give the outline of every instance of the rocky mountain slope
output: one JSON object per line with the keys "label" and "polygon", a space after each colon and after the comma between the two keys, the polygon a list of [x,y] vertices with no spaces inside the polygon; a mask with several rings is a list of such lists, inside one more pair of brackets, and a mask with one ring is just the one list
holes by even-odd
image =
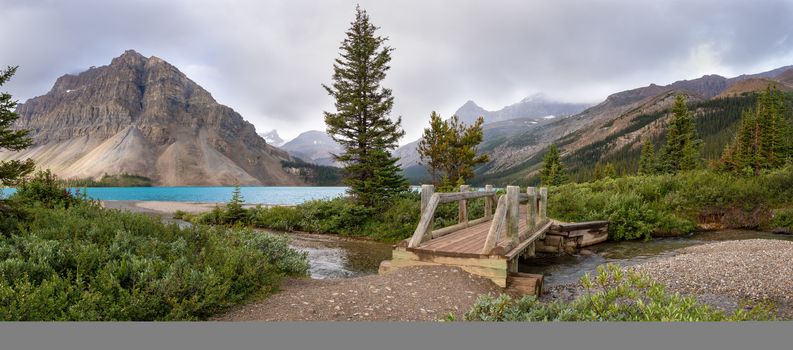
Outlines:
{"label": "rocky mountain slope", "polygon": [[[727,79],[713,74],[696,79],[679,81],[663,87],[655,84],[610,95],[605,101],[574,116],[557,120],[532,130],[518,137],[537,140],[532,146],[495,148],[492,152],[490,163],[478,169],[479,181],[527,183],[537,181],[537,171],[545,151],[551,142],[560,146],[563,159],[573,166],[573,171],[587,171],[595,162],[628,157],[631,162],[637,161],[641,138],[646,136],[658,142],[662,141],[669,115],[669,110],[677,93],[684,95],[703,129],[699,132],[720,144],[726,142],[730,129],[739,118],[740,112],[733,106],[749,106],[754,100],[750,97],[739,99],[728,93],[732,89],[739,94],[765,89],[768,82],[777,82],[779,87],[785,83],[779,81],[790,73],[792,67],[784,67],[773,71]],[[719,102],[722,98],[732,98],[736,101]],[[636,164],[622,164],[629,168]]]}
{"label": "rocky mountain slope", "polygon": [[[776,82],[781,90],[787,90],[787,81],[793,79],[793,65],[762,73],[729,78],[714,75],[706,75],[697,79],[679,81],[663,86],[654,84],[613,94],[600,103],[572,116],[544,120],[521,118],[483,125],[485,137],[479,151],[490,156],[490,162],[478,168],[476,182],[497,184],[514,183],[526,184],[537,180],[537,169],[550,142],[560,146],[563,160],[579,165],[590,165],[604,157],[612,157],[621,152],[637,155],[640,139],[646,135],[656,140],[664,133],[669,108],[674,100],[674,94],[683,93],[690,103],[699,106],[695,114],[718,119],[720,109],[725,109],[718,103],[708,103],[722,98],[764,89],[768,82]],[[719,124],[714,130],[709,130],[710,136],[725,142],[729,129],[740,113],[730,110],[730,120],[710,120],[710,124]],[[402,161],[403,169],[414,184],[420,182],[427,174],[419,164]],[[473,103],[467,103],[464,108],[475,113],[484,111]],[[742,106],[750,102],[751,98],[745,98],[733,104]],[[398,154],[410,154],[407,150],[399,149]],[[417,155],[412,155],[408,160],[417,159]]]}
{"label": "rocky mountain slope", "polygon": [[243,185],[288,185],[303,184],[302,180],[284,170],[281,163],[292,159],[286,152],[267,144],[255,131],[254,127],[231,108],[218,104],[209,93],[187,77],[174,66],[157,57],[146,57],[130,49],[106,66],[95,67],[76,75],[65,75],[59,78],[47,94],[29,100],[17,108],[20,117],[15,127],[31,130],[34,146],[20,153],[0,152],[0,159],[33,158],[41,168],[49,168],[62,178],[98,178],[105,174],[127,173],[149,177],[161,186],[200,185],[229,185],[238,182]]}
{"label": "rocky mountain slope", "polygon": [[322,131],[312,130],[300,134],[294,139],[282,145],[280,148],[287,151],[291,155],[299,158],[307,162],[320,165],[333,166],[341,166],[333,159],[332,154],[339,154],[343,152],[342,146],[337,143],[326,133]]}

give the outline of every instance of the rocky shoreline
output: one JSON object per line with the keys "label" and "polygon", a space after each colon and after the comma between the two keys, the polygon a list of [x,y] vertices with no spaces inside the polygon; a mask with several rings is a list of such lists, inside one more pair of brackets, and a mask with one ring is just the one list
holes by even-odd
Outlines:
{"label": "rocky shoreline", "polygon": [[[647,274],[652,278],[666,285],[669,291],[692,296],[705,303],[724,310],[729,311],[752,304],[769,302],[776,307],[778,319],[793,319],[793,242],[780,240],[750,239],[718,242],[677,249],[674,255],[655,258],[638,265],[626,267]],[[549,288],[540,300],[547,301],[563,300],[570,301],[585,292],[577,283],[570,283]]]}

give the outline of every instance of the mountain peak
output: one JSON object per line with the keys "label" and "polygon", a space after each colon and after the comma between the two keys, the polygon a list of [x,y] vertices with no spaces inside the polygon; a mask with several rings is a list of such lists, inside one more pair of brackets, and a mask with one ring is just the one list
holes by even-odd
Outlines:
{"label": "mountain peak", "polygon": [[[30,133],[36,147],[13,156],[33,158],[41,167],[58,169],[57,175],[63,178],[97,178],[105,174],[129,173],[149,177],[158,185],[171,186],[182,185],[275,184],[303,184],[302,180],[283,169],[281,161],[290,159],[287,153],[271,146],[255,134],[254,126],[228,107],[218,104],[209,93],[169,63],[155,57],[147,58],[133,50],[128,50],[112,60],[111,65],[93,68],[78,74],[61,76],[47,94],[30,99],[18,108],[17,127],[34,130]],[[46,158],[40,155],[56,154],[60,156]],[[79,145],[68,148],[76,139]]]}
{"label": "mountain peak", "polygon": [[521,100],[520,103],[537,102],[544,102],[548,101],[548,100],[547,96],[543,93],[539,92],[537,92],[526,97]]}
{"label": "mountain peak", "polygon": [[482,108],[476,104],[473,100],[469,100],[460,107],[462,108]]}
{"label": "mountain peak", "polygon": [[144,56],[136,51],[131,49],[129,49],[119,56],[112,59],[110,66],[127,65],[139,65],[144,64],[148,59]]}

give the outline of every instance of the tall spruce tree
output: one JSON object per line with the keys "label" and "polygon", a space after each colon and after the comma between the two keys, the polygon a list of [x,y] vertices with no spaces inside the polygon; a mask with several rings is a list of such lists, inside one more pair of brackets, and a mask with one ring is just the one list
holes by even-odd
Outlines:
{"label": "tall spruce tree", "polygon": [[688,110],[684,96],[682,94],[678,94],[672,110],[673,115],[668,126],[667,142],[662,148],[659,157],[659,167],[661,171],[668,173],[675,173],[681,171],[696,169],[700,163],[700,154],[701,142],[697,137],[695,124],[692,116]]}
{"label": "tall spruce tree", "polygon": [[334,65],[333,83],[329,86],[322,85],[335,100],[336,112],[324,112],[327,131],[331,137],[344,148],[344,152],[334,157],[345,166],[345,184],[350,187],[349,192],[356,201],[364,206],[375,207],[385,204],[390,197],[407,189],[408,181],[401,175],[400,168],[396,165],[397,159],[391,155],[391,151],[397,147],[397,142],[405,134],[401,127],[401,116],[394,121],[388,117],[394,104],[391,89],[381,87],[381,82],[385,79],[393,49],[385,44],[388,38],[375,35],[377,27],[370,23],[368,13],[356,6],[356,17],[340,46],[340,57],[336,59]]}
{"label": "tall spruce tree", "polygon": [[649,137],[644,140],[642,147],[639,164],[638,175],[651,175],[656,173],[656,160],[654,146],[652,141]]}
{"label": "tall spruce tree", "polygon": [[[9,93],[4,92],[0,94],[0,149],[6,149],[12,151],[19,151],[28,147],[32,144],[32,140],[28,136],[29,130],[12,130],[13,123],[20,117],[14,111],[17,104]],[[34,170],[35,165],[31,158],[23,161],[17,160],[4,161],[0,162],[0,184],[7,186],[15,185],[16,181],[30,173]],[[0,88],[15,74],[18,67],[8,67],[4,70],[0,71]]]}
{"label": "tall spruce tree", "polygon": [[726,147],[718,163],[719,167],[724,170],[747,174],[757,174],[763,170],[777,168],[781,166],[793,156],[793,150],[790,138],[791,132],[791,126],[784,116],[787,112],[782,94],[776,87],[769,84],[766,90],[758,96],[757,103],[753,110],[744,111],[734,141]]}
{"label": "tall spruce tree", "polygon": [[545,186],[557,186],[568,182],[568,177],[565,169],[561,161],[557,147],[555,144],[551,144],[544,158],[543,168],[540,170],[541,180],[541,184]]}

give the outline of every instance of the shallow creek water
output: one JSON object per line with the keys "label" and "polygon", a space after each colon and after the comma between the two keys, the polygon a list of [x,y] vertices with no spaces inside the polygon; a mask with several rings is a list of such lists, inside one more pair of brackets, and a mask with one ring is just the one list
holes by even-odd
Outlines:
{"label": "shallow creek water", "polygon": [[[793,240],[793,235],[781,235],[763,232],[740,230],[725,230],[719,231],[695,233],[686,237],[664,238],[657,238],[650,241],[608,242],[593,246],[588,248],[590,254],[551,256],[544,256],[520,261],[519,268],[521,272],[538,273],[545,275],[545,286],[575,282],[587,272],[593,273],[598,265],[609,263],[618,263],[624,266],[639,264],[653,257],[673,255],[676,249],[710,242],[753,238]],[[311,266],[311,277],[319,279],[353,277],[377,273],[380,262],[391,258],[391,245],[377,242],[324,234],[284,233],[290,237],[295,248],[308,253]]]}

